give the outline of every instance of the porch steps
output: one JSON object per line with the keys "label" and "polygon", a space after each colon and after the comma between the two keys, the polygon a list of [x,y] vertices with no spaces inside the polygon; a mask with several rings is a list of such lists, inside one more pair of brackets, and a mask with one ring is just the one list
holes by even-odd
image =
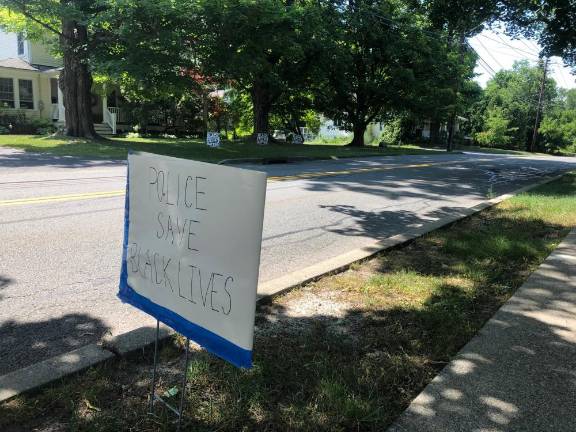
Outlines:
{"label": "porch steps", "polygon": [[100,135],[104,137],[110,137],[115,136],[112,134],[112,130],[107,124],[101,123],[95,123],[94,126],[95,132]]}

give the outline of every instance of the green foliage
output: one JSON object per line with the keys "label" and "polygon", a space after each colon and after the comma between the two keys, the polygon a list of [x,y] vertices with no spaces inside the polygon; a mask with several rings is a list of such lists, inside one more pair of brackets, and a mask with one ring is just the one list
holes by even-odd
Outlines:
{"label": "green foliage", "polygon": [[56,131],[56,129],[50,120],[38,118],[28,117],[24,111],[18,110],[8,110],[6,111],[0,111],[0,134],[35,134],[44,135],[52,133]]}
{"label": "green foliage", "polygon": [[[528,148],[531,141],[542,77],[542,71],[540,67],[530,66],[527,61],[515,62],[513,69],[500,71],[488,83],[485,92],[485,122],[493,114],[495,109],[499,109],[500,114],[509,122],[508,127],[514,130],[505,147],[513,149],[523,149]],[[556,82],[552,79],[547,79],[543,96],[543,106],[550,106],[557,96]]]}
{"label": "green foliage", "polygon": [[389,121],[386,122],[380,139],[380,144],[386,145],[386,146],[400,143],[402,134],[402,117],[397,117]]}
{"label": "green foliage", "polygon": [[411,111],[430,112],[431,101],[441,99],[442,108],[455,102],[455,92],[447,87],[452,87],[455,65],[458,57],[443,40],[427,37],[425,25],[426,17],[408,8],[404,2],[391,0],[375,1],[362,0],[357,2],[338,1],[337,6],[324,12],[325,23],[331,30],[325,43],[324,55],[328,58],[327,75],[317,96],[317,104],[328,117],[341,121],[347,129],[355,131],[354,144],[360,144],[366,127],[370,122],[398,112]]}
{"label": "green foliage", "polygon": [[304,115],[302,119],[305,125],[314,135],[318,135],[321,125],[321,117],[316,111],[312,110],[307,110]]}
{"label": "green foliage", "polygon": [[483,131],[476,134],[476,140],[482,145],[492,147],[507,147],[512,140],[511,134],[516,130],[510,127],[510,120],[506,118],[502,108],[498,107],[495,107],[488,110]]}
{"label": "green foliage", "polygon": [[500,3],[500,16],[502,21],[506,22],[508,31],[513,35],[523,35],[537,40],[545,55],[562,57],[564,61],[573,67],[576,67],[576,52],[574,42],[574,28],[576,28],[576,7],[573,2],[566,0],[508,0]]}
{"label": "green foliage", "polygon": [[[323,49],[316,33],[325,30],[320,24],[321,18],[313,1],[291,2],[289,7],[281,0],[196,0],[193,5],[189,18],[188,30],[191,34],[193,56],[201,67],[202,73],[220,82],[230,82],[238,89],[249,94],[252,100],[254,128],[261,132],[268,132],[269,113],[282,104],[286,107],[305,109],[300,103],[294,103],[294,97],[300,101],[307,97],[301,94],[308,83],[315,65],[314,60]],[[299,121],[298,116],[284,108],[278,113],[285,119]]]}
{"label": "green foliage", "polygon": [[576,151],[576,89],[566,91],[562,91],[558,99],[555,103],[545,114],[539,128],[542,144],[547,151],[554,152],[560,149],[566,149],[572,152]]}

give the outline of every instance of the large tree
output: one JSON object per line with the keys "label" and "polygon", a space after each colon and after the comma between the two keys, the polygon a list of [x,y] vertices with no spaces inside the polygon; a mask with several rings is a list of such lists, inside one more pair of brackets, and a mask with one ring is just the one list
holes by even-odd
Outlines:
{"label": "large tree", "polygon": [[102,5],[98,2],[87,0],[0,0],[0,8],[5,12],[0,15],[2,25],[9,28],[19,28],[25,31],[29,37],[41,38],[45,40],[51,37],[56,38],[56,48],[62,56],[64,66],[60,78],[60,87],[64,96],[63,101],[66,111],[66,134],[75,137],[96,138],[94,129],[91,108],[91,97],[92,79],[90,63],[90,23],[98,13],[102,12]]}
{"label": "large tree", "polygon": [[325,63],[330,65],[323,85],[317,93],[317,104],[320,110],[332,118],[341,122],[353,132],[352,146],[364,146],[364,134],[368,124],[375,120],[381,120],[391,114],[417,108],[419,103],[438,86],[438,77],[444,75],[439,65],[449,62],[445,42],[426,34],[423,27],[423,17],[411,10],[402,1],[386,0],[364,0],[346,1],[334,1],[324,14],[325,25],[331,29],[329,38],[325,42],[324,56],[329,56]]}
{"label": "large tree", "polygon": [[193,55],[198,61],[204,74],[229,82],[240,90],[250,94],[253,108],[253,134],[269,133],[270,113],[278,100],[306,84],[312,70],[323,48],[320,42],[323,38],[317,36],[316,32],[324,29],[318,24],[321,19],[314,1],[270,0],[195,0],[195,12],[190,14],[190,27],[193,31]]}
{"label": "large tree", "polygon": [[[485,118],[486,124],[495,124],[495,119],[506,119],[508,124],[510,139],[502,143],[495,142],[492,144],[518,149],[529,149],[534,129],[538,99],[542,78],[542,68],[532,66],[526,61],[515,63],[512,69],[500,71],[488,82],[485,92],[485,101],[486,111]],[[543,105],[547,107],[552,106],[557,96],[556,82],[549,77],[545,83],[542,101]],[[486,125],[484,131],[488,130]]]}
{"label": "large tree", "polygon": [[[448,119],[448,131],[447,150],[451,151],[453,147],[454,134],[457,115],[464,110],[464,98],[462,93],[466,80],[470,79],[471,70],[470,64],[466,62],[468,48],[466,40],[483,30],[485,24],[496,18],[498,11],[498,0],[414,0],[417,10],[423,11],[428,18],[432,29],[446,34],[453,51],[457,53],[459,58],[452,66],[452,87],[455,98],[450,105],[445,107],[449,114]],[[440,122],[436,121],[432,123],[438,128]]]}
{"label": "large tree", "polygon": [[500,17],[507,25],[509,33],[513,35],[523,35],[537,40],[542,47],[544,56],[560,56],[572,67],[576,68],[576,4],[571,0],[503,0],[500,4]]}
{"label": "large tree", "polygon": [[573,153],[576,152],[576,89],[567,90],[561,89],[558,93],[558,97],[551,106],[547,109],[540,126],[539,132],[541,136],[542,148],[547,151],[553,152],[562,149],[566,149]]}

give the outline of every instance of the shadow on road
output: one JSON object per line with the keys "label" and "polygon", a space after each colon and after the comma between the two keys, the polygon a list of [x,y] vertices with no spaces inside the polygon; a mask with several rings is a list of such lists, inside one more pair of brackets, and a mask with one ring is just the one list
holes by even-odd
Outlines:
{"label": "shadow on road", "polygon": [[[108,167],[125,166],[125,160],[113,160],[102,158],[84,158],[76,156],[65,156],[46,153],[34,152],[42,149],[31,146],[23,151],[18,149],[4,148],[0,147],[0,167],[9,168],[24,168],[45,167],[70,168]],[[72,144],[62,144],[68,147]]]}
{"label": "shadow on road", "polygon": [[389,199],[426,199],[433,200],[442,197],[455,200],[465,197],[472,198],[486,198],[507,193],[547,177],[557,175],[575,168],[575,163],[558,160],[527,160],[513,160],[509,165],[501,166],[492,161],[455,161],[449,165],[432,165],[425,168],[399,168],[385,171],[362,173],[360,179],[355,175],[348,175],[317,178],[307,181],[306,188],[311,191],[323,192],[340,190],[379,196]]}
{"label": "shadow on road", "polygon": [[[0,290],[6,288],[13,283],[13,280],[7,276],[1,275],[0,273]],[[0,293],[0,302],[4,297],[1,292]]]}
{"label": "shadow on road", "polygon": [[3,322],[0,326],[0,339],[1,343],[0,358],[0,375],[28,366],[37,362],[81,347],[88,344],[98,341],[109,332],[109,328],[99,319],[83,313],[75,313],[60,317],[34,322],[20,322],[17,317]]}

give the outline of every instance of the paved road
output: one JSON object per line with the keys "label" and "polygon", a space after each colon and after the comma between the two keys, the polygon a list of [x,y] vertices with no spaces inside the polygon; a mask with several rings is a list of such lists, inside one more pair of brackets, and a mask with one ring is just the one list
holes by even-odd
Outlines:
{"label": "paved road", "polygon": [[[0,148],[0,374],[99,340],[107,334],[118,334],[143,325],[154,325],[152,319],[116,299],[122,240],[123,198],[121,194],[125,181],[125,165],[119,162],[93,161],[25,154]],[[363,246],[378,238],[384,238],[436,220],[455,210],[473,206],[487,197],[508,192],[546,176],[576,168],[576,160],[565,158],[524,158],[499,155],[471,154],[390,157],[251,167],[265,170],[273,177],[284,177],[268,184],[260,280],[264,282]]]}

